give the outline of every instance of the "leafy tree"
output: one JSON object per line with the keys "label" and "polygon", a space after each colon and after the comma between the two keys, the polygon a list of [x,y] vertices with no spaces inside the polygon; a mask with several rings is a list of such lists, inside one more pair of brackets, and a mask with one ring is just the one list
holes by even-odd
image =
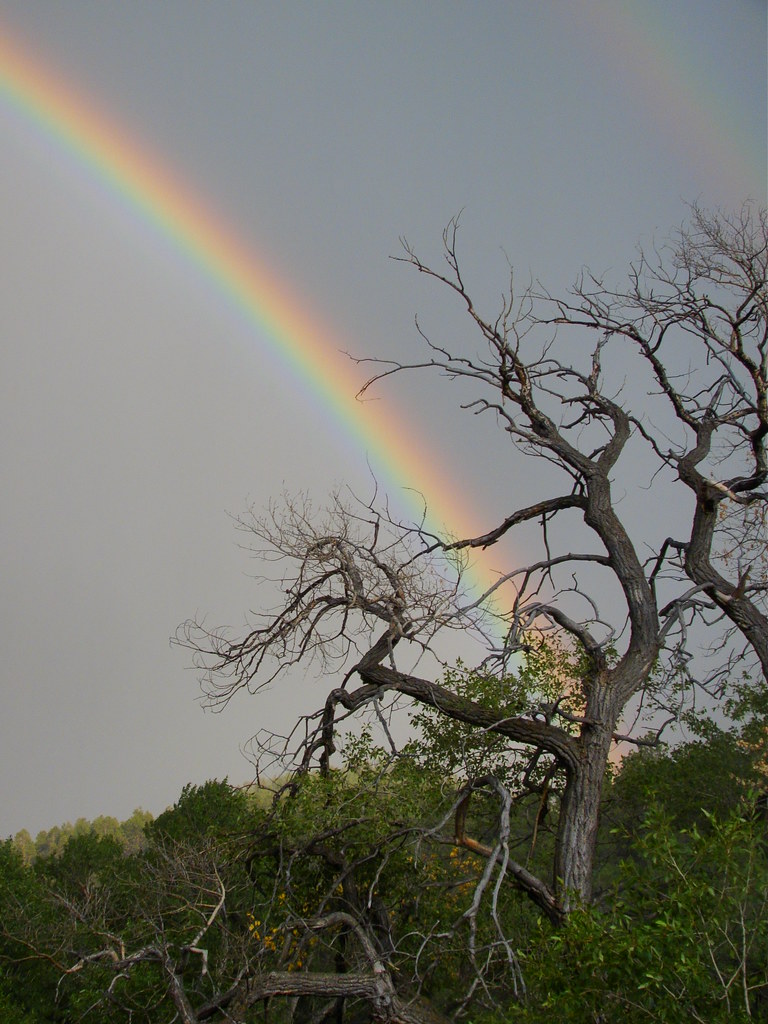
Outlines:
{"label": "leafy tree", "polygon": [[49,830],[41,830],[34,841],[27,830],[23,829],[15,835],[13,840],[16,847],[21,853],[26,863],[31,863],[38,858],[45,858],[59,855],[72,837],[93,834],[100,837],[113,837],[126,853],[134,853],[143,847],[145,827],[152,821],[152,815],[138,807],[128,819],[122,823],[112,816],[99,816],[91,821],[81,817],[73,825],[68,822],[60,826],[55,826]]}
{"label": "leafy tree", "polygon": [[118,838],[127,854],[136,854],[143,848],[145,841],[145,830],[154,818],[149,812],[137,807],[129,818],[122,822]]}
{"label": "leafy tree", "polygon": [[[375,745],[368,731],[346,744],[344,770],[304,774],[282,791],[268,814],[221,782],[188,788],[137,857],[126,857],[114,840],[89,833],[71,838],[61,855],[27,868],[10,842],[6,846],[3,899],[5,974],[0,973],[0,995],[23,1024],[46,1020],[154,1021],[174,1014],[189,1024],[205,1020],[269,1020],[434,1021],[465,1017],[476,1024],[505,1020],[573,1022],[735,1020],[764,1016],[768,994],[768,866],[765,821],[746,786],[734,786],[724,799],[730,770],[759,768],[737,734],[729,747],[720,732],[673,750],[643,751],[625,760],[607,790],[604,829],[616,833],[597,845],[598,901],[574,908],[565,924],[555,927],[518,889],[485,871],[490,859],[477,849],[498,829],[498,789],[489,785],[456,791],[455,777],[426,763],[444,741],[438,730],[422,752],[413,747],[397,756]],[[509,808],[509,847],[530,850],[532,820],[522,799]],[[230,826],[250,825],[243,844],[233,844]],[[458,814],[472,843],[450,836]],[[700,799],[684,779],[697,773]],[[542,821],[539,842],[552,842]],[[680,790],[669,784],[678,772],[683,780]]]}
{"label": "leafy tree", "polygon": [[25,864],[31,864],[36,855],[36,848],[31,836],[27,829],[22,829],[14,836],[13,841],[15,847],[21,855]]}
{"label": "leafy tree", "polygon": [[765,824],[734,810],[722,818],[712,815],[680,832],[658,803],[647,809],[642,827],[631,845],[632,856],[624,862],[613,898],[597,906],[580,908],[571,915],[566,927],[554,935],[545,928],[526,953],[524,968],[529,987],[528,1003],[519,1014],[520,1021],[535,1022],[555,1019],[572,1024],[593,1024],[597,1021],[662,1021],[669,1024],[703,1021],[713,1024],[768,1017],[768,901],[768,861],[765,854]]}
{"label": "leafy tree", "polygon": [[[0,1007],[4,1013],[2,1019],[22,1024],[62,1019],[56,1009],[56,984],[58,979],[56,954],[59,944],[50,928],[55,916],[46,899],[45,888],[37,874],[26,863],[10,838],[0,845]],[[37,930],[40,925],[51,940],[44,954],[30,940],[31,933]]]}
{"label": "leafy tree", "polygon": [[201,786],[186,785],[174,807],[164,812],[147,825],[146,832],[152,838],[179,842],[187,840],[196,841],[205,836],[232,837],[240,834],[250,823],[251,807],[246,793],[230,786],[227,781],[210,780]]}
{"label": "leafy tree", "polygon": [[0,1018],[7,1024],[37,1024],[41,1019],[28,1010],[20,1007],[13,990],[14,986],[6,980],[5,975],[0,970]]}
{"label": "leafy tree", "polygon": [[56,856],[41,858],[28,867],[10,840],[5,846],[5,864],[0,891],[4,961],[9,992],[20,1013],[34,1012],[44,1021],[77,1021],[96,1017],[104,1021],[153,1022],[176,1014],[189,1024],[198,1020],[192,1004],[204,1007],[220,996],[224,1008],[232,998],[225,993],[235,982],[253,942],[247,924],[254,893],[243,860],[232,852],[233,828],[241,832],[254,818],[245,794],[219,781],[186,787],[175,807],[161,816],[148,831],[143,848],[130,856],[114,836],[76,828]]}

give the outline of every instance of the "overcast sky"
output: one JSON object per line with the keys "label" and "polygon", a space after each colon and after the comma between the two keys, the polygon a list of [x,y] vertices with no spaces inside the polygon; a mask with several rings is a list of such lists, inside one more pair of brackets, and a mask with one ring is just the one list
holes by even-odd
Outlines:
{"label": "overcast sky", "polygon": [[[344,351],[399,357],[415,350],[414,313],[456,342],[466,330],[458,309],[425,280],[391,259],[403,234],[426,256],[437,260],[442,228],[462,209],[461,247],[474,291],[493,314],[511,264],[558,290],[571,282],[584,263],[619,280],[637,242],[664,235],[685,217],[685,200],[729,208],[766,197],[766,4],[760,0],[515,0],[465,3],[140,0],[0,0],[0,34],[101,108],[119,132],[167,167],[278,277]],[[260,598],[229,516],[287,490],[307,489],[320,501],[336,484],[368,489],[376,458],[215,287],[148,223],[0,95],[0,196],[3,242],[0,282],[0,542],[2,671],[0,836],[105,813],[125,818],[139,805],[156,813],[173,801],[185,782],[250,776],[240,748],[261,725],[280,724],[320,701],[300,678],[258,698],[242,698],[220,715],[202,712],[187,655],[167,643],[179,622],[194,614],[239,627]],[[486,529],[505,507],[504,439],[458,410],[450,387],[396,380],[386,396],[422,454]],[[395,501],[409,507],[392,476],[385,481]]]}

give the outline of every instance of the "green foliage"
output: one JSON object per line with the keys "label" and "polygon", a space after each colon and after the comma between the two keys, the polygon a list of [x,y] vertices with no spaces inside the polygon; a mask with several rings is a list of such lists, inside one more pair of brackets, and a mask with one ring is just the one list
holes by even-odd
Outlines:
{"label": "green foliage", "polygon": [[765,824],[736,809],[723,819],[706,816],[706,829],[678,830],[666,813],[655,806],[649,810],[633,847],[633,857],[622,865],[620,882],[612,894],[605,894],[601,905],[575,911],[564,928],[554,932],[544,925],[525,956],[524,969],[529,989],[527,1002],[517,1019],[530,1023],[555,1019],[570,1024],[662,1022],[672,1024],[702,1021],[715,1024],[768,1016],[768,861],[765,854]]}
{"label": "green foliage", "polygon": [[98,837],[110,836],[117,841],[125,852],[131,854],[136,853],[144,846],[144,830],[152,820],[152,815],[138,807],[124,823],[111,816],[99,816],[91,821],[84,818],[78,818],[74,825],[68,822],[60,826],[55,826],[49,830],[41,830],[33,841],[28,831],[22,828],[14,837],[13,841],[16,847],[21,853],[26,863],[30,864],[38,858],[46,858],[59,855],[72,837],[92,833]]}
{"label": "green foliage", "polygon": [[[482,969],[487,989],[502,993],[511,985],[510,964],[515,952],[502,941],[502,932],[519,938],[535,927],[535,913],[510,884],[488,885],[481,894],[477,889],[487,859],[456,846],[451,840],[457,792],[454,780],[406,755],[395,757],[372,743],[369,733],[347,743],[345,770],[304,776],[278,804],[265,832],[257,834],[254,865],[265,900],[253,910],[254,959],[262,970],[281,969],[350,970],[359,962],[360,950],[345,929],[313,932],[310,921],[335,912],[346,913],[379,938],[388,963],[406,994],[419,976],[419,992],[450,1015],[458,1009]],[[469,915],[476,898],[478,913]]]}
{"label": "green foliage", "polygon": [[119,842],[112,836],[99,836],[92,831],[70,837],[58,856],[41,861],[36,866],[38,874],[59,886],[64,890],[79,890],[85,885],[101,885],[111,881],[124,867],[125,855]]}
{"label": "green foliage", "polygon": [[[143,839],[137,852],[127,854],[122,835],[99,834],[85,822],[77,824],[54,856],[39,857],[29,866],[12,840],[0,847],[0,1008],[4,998],[22,1024],[29,1022],[122,1021],[145,1024],[174,1017],[166,976],[158,959],[137,963],[116,978],[115,960],[150,947],[167,951],[204,994],[228,983],[242,964],[242,946],[249,940],[245,917],[253,901],[253,885],[229,843],[233,829],[240,830],[253,819],[248,798],[225,783],[213,782],[199,787],[187,786],[178,802]],[[205,931],[205,947],[211,960],[208,973],[201,972],[202,955],[180,953],[200,933],[224,891],[227,905]],[[137,826],[144,814],[133,816]],[[110,999],[104,996],[112,984]]]}
{"label": "green foliage", "polygon": [[[518,671],[502,678],[489,674],[465,670],[461,662],[445,673],[443,683],[447,688],[498,714],[499,720],[545,708],[559,700],[563,710],[578,714],[580,705],[580,679],[584,668],[582,660],[551,641],[536,640],[531,642]],[[530,757],[520,753],[506,738],[451,719],[430,708],[423,708],[413,714],[411,720],[420,737],[410,748],[411,754],[425,767],[463,781],[491,773],[510,787],[516,788],[522,763]],[[542,772],[546,770],[547,759],[543,758],[541,766]]]}
{"label": "green foliage", "polygon": [[665,807],[677,827],[686,828],[701,820],[703,811],[724,816],[743,799],[747,790],[758,782],[758,775],[749,753],[737,734],[717,731],[706,742],[696,741],[668,750],[645,749],[627,756],[607,798],[612,815],[617,813],[627,822],[641,819],[644,811],[653,801]]}
{"label": "green foliage", "polygon": [[225,780],[210,780],[200,786],[190,785],[185,786],[179,799],[173,807],[160,815],[146,827],[147,835],[156,841],[161,838],[178,842],[188,840],[196,841],[202,836],[236,836],[249,827],[251,808],[248,797],[243,791],[234,788]]}
{"label": "green foliage", "polygon": [[6,977],[5,973],[0,970],[0,1019],[5,1024],[37,1024],[45,1019],[37,1016],[33,1011],[23,1007],[18,1003],[14,990],[14,983]]}
{"label": "green foliage", "polygon": [[[397,757],[375,746],[369,733],[347,741],[343,770],[302,776],[268,808],[222,781],[186,787],[175,805],[146,829],[142,847],[129,855],[120,839],[77,823],[56,855],[27,864],[17,841],[0,845],[0,1019],[16,1024],[73,1024],[78,1020],[141,1024],[173,1018],[166,977],[157,962],[133,966],[115,985],[111,1002],[103,998],[116,973],[107,960],[65,975],[76,957],[97,951],[117,935],[129,951],[162,944],[176,960],[185,986],[200,1002],[231,985],[246,962],[254,970],[338,971],[360,969],[360,947],[347,927],[316,930],[311,922],[337,911],[348,915],[380,940],[392,973],[407,995],[411,978],[418,974],[420,993],[446,1014],[478,1024],[519,1021],[523,1024],[631,1024],[768,1020],[768,839],[761,800],[750,790],[762,781],[764,722],[754,702],[734,732],[711,728],[678,749],[642,750],[626,758],[607,785],[600,845],[596,904],[574,911],[563,929],[552,928],[508,880],[477,891],[487,860],[451,842],[457,793],[464,772],[483,773],[510,751],[433,728],[423,746]],[[547,696],[540,685],[556,670],[546,651],[503,687],[459,672],[450,685],[502,711],[539,705]],[[492,792],[473,795],[466,829],[484,843],[497,827],[498,804]],[[513,803],[512,854],[524,862],[530,853],[530,812],[524,800]],[[214,911],[223,890],[227,904],[204,934],[209,972],[202,974],[199,954],[180,955]],[[480,966],[484,979],[462,1010]],[[286,1006],[277,1000],[269,1016],[279,1022]],[[468,913],[477,895],[477,915]]]}
{"label": "green foliage", "polygon": [[[496,911],[522,965],[527,994],[522,1002],[513,992],[511,971],[490,918],[490,901],[485,895],[478,920],[477,948],[484,958],[485,991],[478,991],[468,1019],[476,1024],[517,1020],[528,1024],[631,1024],[704,1020],[716,1024],[768,1015],[768,861],[765,852],[766,830],[733,774],[748,766],[739,737],[713,736],[712,745],[699,741],[672,751],[644,752],[627,759],[609,790],[613,825],[622,832],[601,850],[613,884],[604,886],[599,904],[574,911],[564,929],[555,929],[545,921],[537,922],[527,902],[510,886],[503,888]],[[353,909],[339,882],[347,866],[356,861],[355,878],[370,906],[380,897],[387,906],[397,949],[391,958],[400,978],[406,978],[418,951],[423,960],[423,992],[450,1014],[459,1005],[473,978],[462,916],[469,906],[484,862],[466,851],[432,842],[435,837],[420,835],[416,823],[437,822],[450,809],[454,786],[408,757],[393,761],[366,739],[352,744],[349,772],[307,778],[280,810],[281,853],[297,855],[279,888],[279,901],[264,906],[258,917],[258,941],[280,936],[282,927],[333,908]],[[302,968],[327,969],[334,948],[333,942],[305,949],[294,962]],[[322,834],[326,845],[340,855],[335,870],[304,845],[301,837]],[[492,995],[501,1009],[479,1009]],[[271,939],[274,967],[281,944]]]}
{"label": "green foliage", "polygon": [[56,914],[47,901],[44,883],[34,871],[24,863],[23,857],[10,839],[0,845],[0,1007],[3,1011],[0,1019],[26,1024],[30,1022],[63,1020],[56,998],[57,971],[50,961],[35,957],[27,941],[29,923],[39,924],[53,940],[50,948],[55,950],[57,943],[54,936]]}

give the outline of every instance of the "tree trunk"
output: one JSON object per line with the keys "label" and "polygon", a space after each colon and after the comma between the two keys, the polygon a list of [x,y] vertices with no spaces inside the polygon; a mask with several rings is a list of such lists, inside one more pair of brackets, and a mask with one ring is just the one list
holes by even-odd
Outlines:
{"label": "tree trunk", "polygon": [[567,772],[565,789],[560,810],[554,871],[554,886],[563,910],[567,913],[576,903],[589,901],[591,895],[593,866],[603,783],[614,730],[618,716],[616,695],[612,688],[599,678],[590,688],[585,719],[578,742],[579,756],[577,766]]}
{"label": "tree trunk", "polygon": [[[216,1010],[226,1007],[229,1020],[245,1021],[253,1004],[275,996],[354,997],[364,999],[370,1004],[374,1020],[383,1024],[448,1024],[448,1020],[422,999],[404,1000],[397,993],[388,972],[380,970],[367,973],[332,974],[309,972],[274,972],[251,976],[215,1005]],[[208,1011],[199,1013],[199,1020],[207,1019]]]}

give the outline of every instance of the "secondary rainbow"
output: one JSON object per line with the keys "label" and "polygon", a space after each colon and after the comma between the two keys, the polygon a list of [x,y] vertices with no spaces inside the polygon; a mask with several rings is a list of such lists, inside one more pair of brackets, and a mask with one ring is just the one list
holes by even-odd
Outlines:
{"label": "secondary rainbow", "polygon": [[708,176],[736,206],[748,196],[764,204],[767,184],[764,125],[752,125],[733,90],[726,90],[716,74],[711,74],[707,60],[697,48],[695,32],[684,37],[669,31],[664,6],[639,3],[621,4],[609,2],[583,5],[574,21],[598,60],[607,68],[612,68],[636,105],[638,117],[648,118],[666,134],[670,148],[689,168],[706,168]]}
{"label": "secondary rainbow", "polygon": [[[429,525],[464,537],[488,525],[470,521],[457,506],[456,493],[436,468],[438,457],[418,449],[413,430],[380,402],[361,403],[355,398],[361,382],[353,363],[339,351],[344,347],[297,298],[293,291],[275,276],[168,168],[125,134],[109,117],[0,30],[0,98],[23,118],[81,162],[122,202],[127,202],[153,230],[172,242],[184,259],[197,266],[208,280],[232,303],[242,311],[271,353],[307,382],[331,416],[351,435],[360,439],[375,468],[398,488],[409,488],[423,497],[429,511]],[[474,586],[486,589],[498,576],[479,561],[470,574]],[[421,498],[415,507],[421,512]]]}

